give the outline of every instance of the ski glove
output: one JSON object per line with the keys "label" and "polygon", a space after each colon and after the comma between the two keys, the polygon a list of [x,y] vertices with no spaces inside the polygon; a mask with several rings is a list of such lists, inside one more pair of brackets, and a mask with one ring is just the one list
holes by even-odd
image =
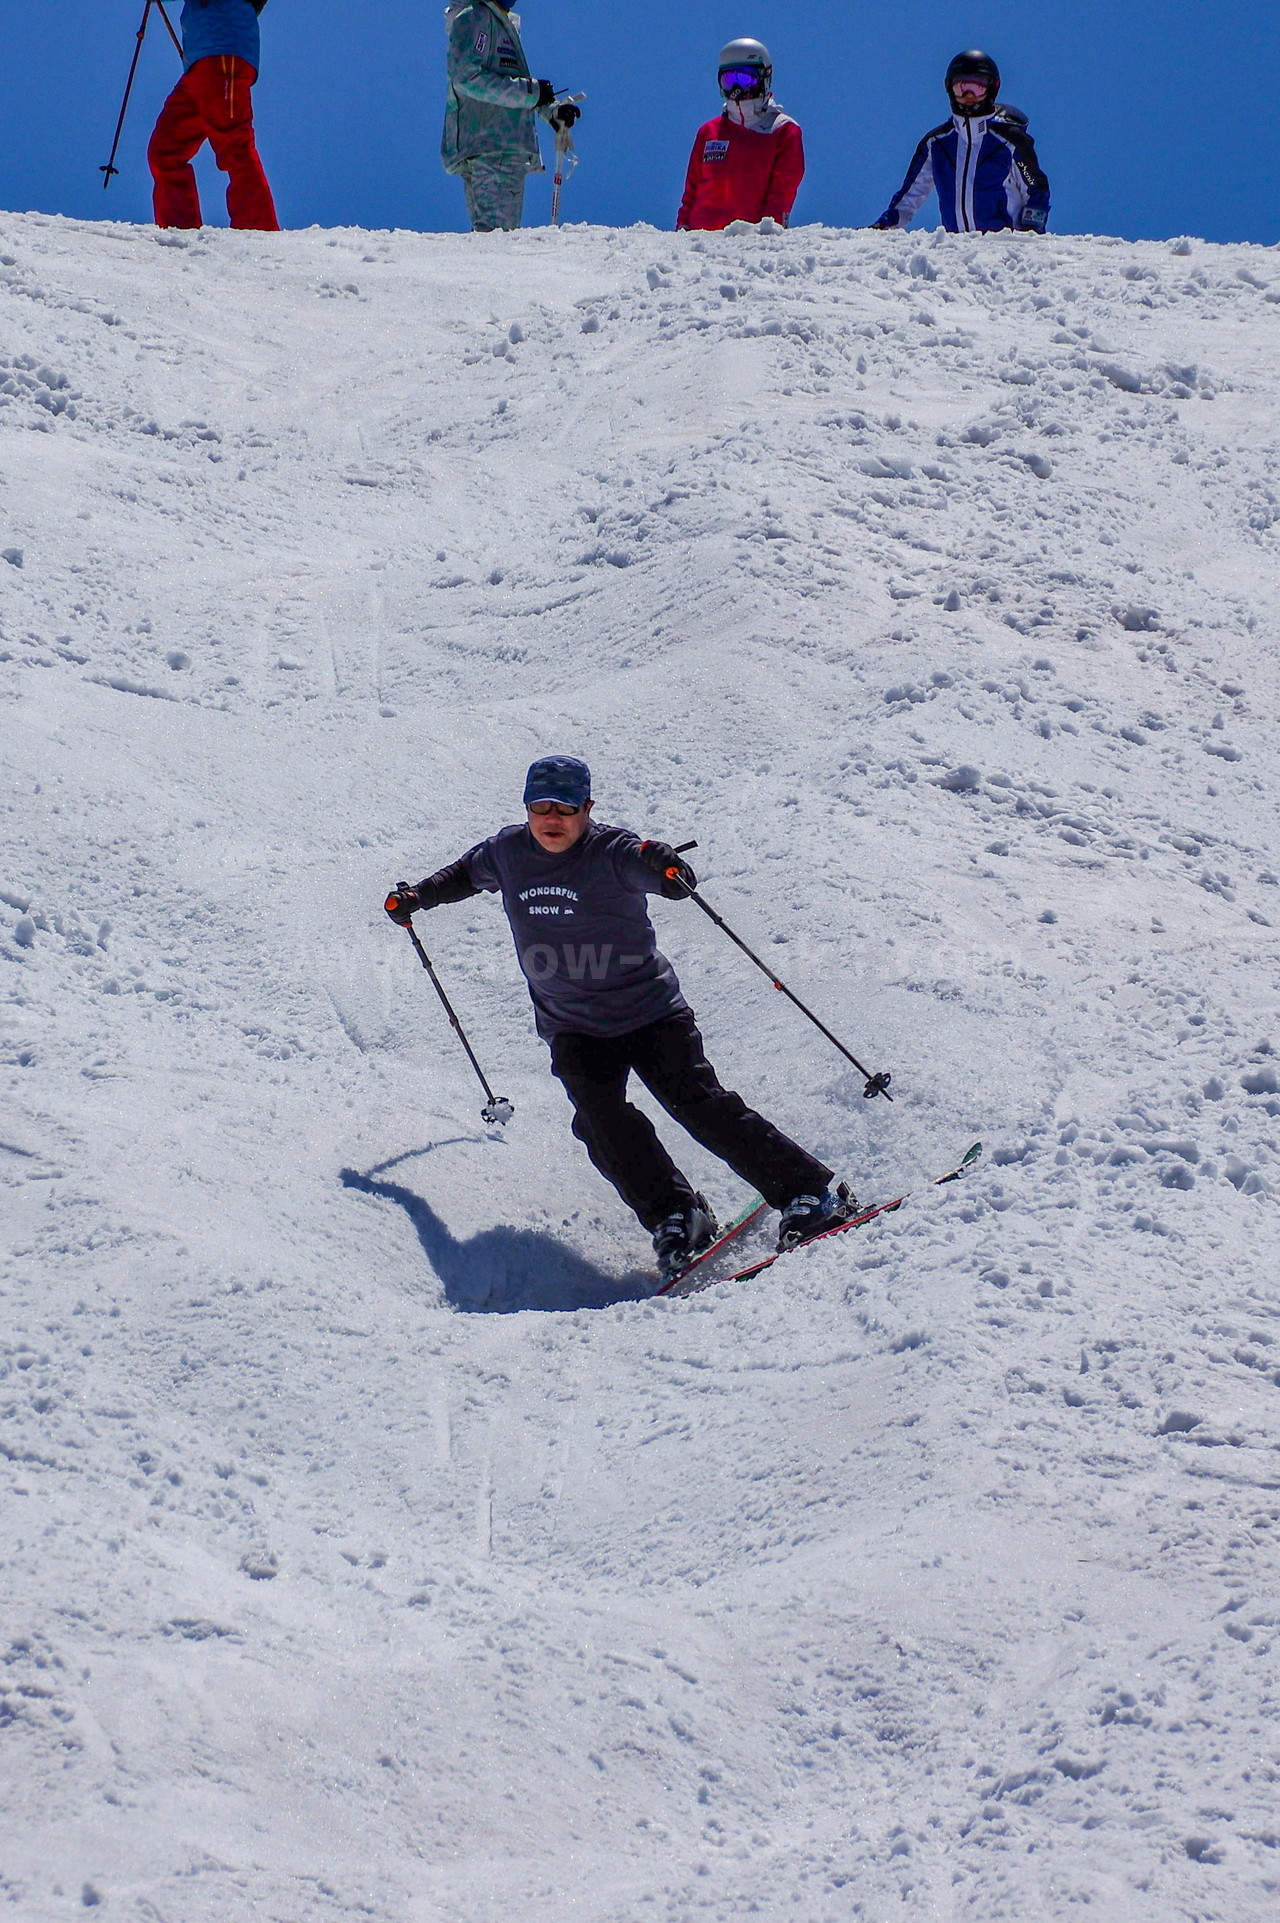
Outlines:
{"label": "ski glove", "polygon": [[551,126],[558,131],[569,131],[581,117],[581,108],[570,100],[561,103],[549,117]]}
{"label": "ski glove", "polygon": [[536,110],[541,111],[552,105],[556,98],[557,91],[550,81],[540,78],[537,82],[538,94],[536,102]]}
{"label": "ski glove", "polygon": [[639,850],[642,860],[659,877],[661,884],[660,892],[666,899],[685,900],[697,886],[697,877],[690,865],[668,843],[656,841],[643,841]]}
{"label": "ski glove", "polygon": [[410,927],[413,913],[419,908],[431,904],[424,904],[419,899],[418,891],[403,884],[397,884],[395,888],[387,897],[384,903],[385,912],[398,925],[406,928]]}
{"label": "ski glove", "polygon": [[384,904],[385,910],[392,920],[401,926],[410,927],[413,913],[433,909],[446,900],[453,898],[441,892],[437,885],[437,878],[432,877],[412,887],[399,882]]}

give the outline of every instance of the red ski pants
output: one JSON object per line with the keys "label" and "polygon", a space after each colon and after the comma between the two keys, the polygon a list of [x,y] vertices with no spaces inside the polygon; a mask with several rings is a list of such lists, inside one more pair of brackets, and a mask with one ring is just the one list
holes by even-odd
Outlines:
{"label": "red ski pants", "polygon": [[232,228],[279,231],[279,225],[270,189],[255,145],[251,92],[257,70],[237,56],[210,56],[198,61],[186,72],[164,104],[149,144],[148,159],[154,182],[153,206],[158,227],[199,228],[203,222],[192,159],[207,138],[219,169],[229,176],[226,200]]}

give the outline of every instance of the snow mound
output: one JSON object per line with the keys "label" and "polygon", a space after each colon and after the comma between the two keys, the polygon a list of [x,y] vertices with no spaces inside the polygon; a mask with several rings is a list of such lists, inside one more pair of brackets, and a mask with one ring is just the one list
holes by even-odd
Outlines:
{"label": "snow mound", "polygon": [[[1277,1026],[1277,256],[1257,247],[851,233],[180,234],[0,216],[0,682],[5,702],[3,1279],[5,1899],[29,1923],[88,1907],[134,1918],[629,1923],[635,1918],[1067,1918],[1270,1918],[1279,1884],[1275,1538],[1280,1530]],[[501,1138],[383,897],[513,816],[527,760],[550,749],[591,760],[602,818],[698,845],[706,895],[894,1088],[896,1103],[863,1103],[860,1080],[704,920],[667,903],[654,911],[724,1077],[876,1198],[985,1140],[981,1172],[739,1288],[653,1304],[644,1238],[573,1142],[492,900],[427,917],[422,933],[515,1119]],[[742,1187],[683,1143],[686,1167],[727,1212]]]}

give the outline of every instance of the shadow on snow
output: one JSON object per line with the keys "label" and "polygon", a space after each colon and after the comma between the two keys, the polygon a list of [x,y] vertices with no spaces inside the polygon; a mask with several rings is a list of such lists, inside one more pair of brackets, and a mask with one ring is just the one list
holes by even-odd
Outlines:
{"label": "shadow on snow", "polygon": [[364,1173],[346,1167],[339,1172],[342,1186],[403,1207],[452,1308],[469,1313],[508,1313],[533,1310],[563,1312],[607,1307],[617,1303],[649,1298],[655,1286],[653,1276],[636,1273],[621,1277],[609,1275],[544,1232],[500,1226],[484,1230],[464,1242],[455,1238],[425,1199],[399,1183],[376,1179],[399,1163],[448,1144],[438,1143],[393,1158]]}

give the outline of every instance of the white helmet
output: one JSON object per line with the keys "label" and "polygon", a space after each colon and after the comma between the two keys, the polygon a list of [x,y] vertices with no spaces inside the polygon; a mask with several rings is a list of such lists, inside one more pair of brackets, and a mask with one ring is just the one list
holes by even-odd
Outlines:
{"label": "white helmet", "polygon": [[[758,39],[740,38],[729,42],[721,51],[718,63],[718,73],[722,92],[727,99],[742,99],[768,96],[772,80],[772,61],[768,50]],[[744,84],[740,79],[735,83],[725,84],[725,74],[751,75],[750,83]]]}

